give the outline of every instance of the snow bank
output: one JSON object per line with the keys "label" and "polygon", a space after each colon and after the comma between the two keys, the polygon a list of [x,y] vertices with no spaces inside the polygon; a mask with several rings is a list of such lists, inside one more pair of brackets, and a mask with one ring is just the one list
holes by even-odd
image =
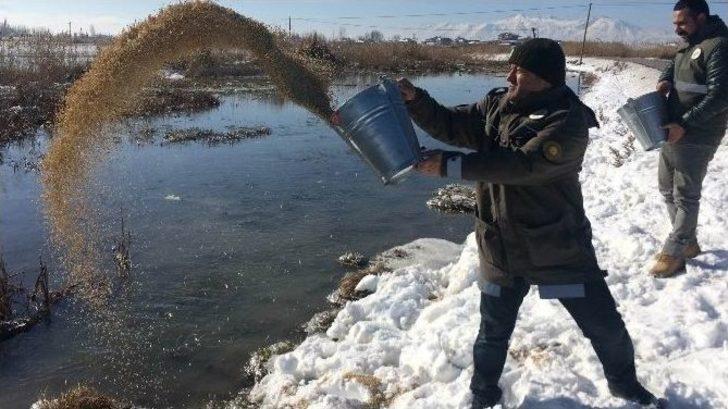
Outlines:
{"label": "snow bank", "polygon": [[[582,175],[586,208],[594,229],[594,243],[602,266],[611,273],[607,279],[635,343],[639,376],[652,391],[667,396],[676,407],[728,408],[728,235],[728,182],[724,177],[728,163],[728,147],[722,146],[711,164],[705,184],[699,236],[705,253],[689,263],[687,274],[668,280],[654,280],[645,272],[669,231],[666,215],[657,188],[657,153],[638,150],[615,168],[609,147],[622,150],[627,131],[616,115],[617,106],[627,98],[650,91],[659,73],[641,66],[587,59],[587,67],[601,78],[583,99],[596,110],[603,128],[593,131]],[[359,408],[367,405],[397,408],[469,408],[470,394],[468,387],[472,371],[472,346],[479,324],[479,293],[475,283],[478,266],[476,245],[472,233],[462,245],[427,238],[405,245],[407,255],[392,274],[368,278],[360,285],[374,294],[345,305],[326,334],[309,336],[296,350],[271,360],[271,372],[254,387],[250,396],[265,408],[306,407],[310,409]],[[557,301],[540,300],[532,290],[523,303],[502,379],[505,406],[526,408],[631,407],[610,396],[597,359],[586,339]]]}

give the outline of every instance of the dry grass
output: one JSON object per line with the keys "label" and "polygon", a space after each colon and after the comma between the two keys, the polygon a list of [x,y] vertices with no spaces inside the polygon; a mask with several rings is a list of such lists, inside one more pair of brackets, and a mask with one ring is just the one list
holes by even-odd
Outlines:
{"label": "dry grass", "polygon": [[248,362],[244,368],[243,373],[251,379],[257,382],[265,376],[268,372],[267,364],[273,357],[287,353],[295,349],[296,345],[290,341],[282,341],[266,347],[263,347],[252,353]]}
{"label": "dry grass", "polygon": [[629,133],[624,140],[621,145],[621,149],[610,146],[609,148],[610,154],[612,158],[611,163],[614,167],[619,167],[623,166],[636,151],[635,142],[636,138],[633,134]]}
{"label": "dry grass", "polygon": [[538,367],[542,367],[547,365],[553,359],[554,355],[558,354],[558,350],[562,348],[562,344],[556,342],[549,344],[538,344],[534,346],[524,346],[517,348],[512,348],[507,352],[511,358],[521,363],[525,362],[527,360]]}
{"label": "dry grass", "polygon": [[210,2],[192,1],[166,7],[158,14],[128,29],[101,53],[87,73],[69,90],[57,119],[56,133],[43,164],[44,201],[51,228],[51,237],[65,252],[65,262],[72,281],[86,285],[83,292],[93,299],[106,293],[98,256],[98,229],[92,218],[93,212],[82,194],[86,178],[93,167],[102,160],[112,140],[104,130],[105,125],[112,123],[128,113],[144,88],[151,83],[157,72],[168,62],[202,49],[245,49],[254,54],[281,94],[321,117],[328,118],[332,112],[328,92],[328,79],[312,72],[301,58],[284,53],[277,45],[273,34],[260,23]]}
{"label": "dry grass", "polygon": [[301,325],[301,329],[309,336],[317,333],[325,333],[331,325],[335,320],[340,310],[339,308],[335,308],[328,310],[317,313],[307,322],[305,324]]}
{"label": "dry grass", "polygon": [[[677,50],[675,46],[661,45],[632,45],[614,42],[586,42],[584,50],[584,55],[588,57],[636,58],[650,58],[669,59],[673,58]],[[567,41],[562,43],[565,53],[570,56],[576,56],[580,55],[582,44],[578,42]]]}
{"label": "dry grass", "polygon": [[503,71],[506,67],[505,62],[485,61],[474,60],[470,55],[481,51],[474,46],[446,47],[407,43],[363,43],[333,42],[329,44],[333,54],[345,67],[350,69],[391,72],[426,72],[430,73],[443,72],[472,71]]}
{"label": "dry grass", "polygon": [[208,91],[170,87],[158,88],[154,87],[143,91],[136,105],[130,109],[129,116],[137,116],[144,117],[171,114],[172,113],[191,113],[203,111],[214,108],[220,105],[220,99],[212,93]]}
{"label": "dry grass", "polygon": [[74,389],[66,393],[55,399],[42,399],[36,409],[129,409],[132,405],[123,404],[118,402],[112,398],[102,394],[92,388],[84,386],[79,386]]}
{"label": "dry grass", "polygon": [[384,407],[387,402],[387,400],[384,395],[382,383],[380,379],[370,374],[356,373],[349,372],[343,375],[343,379],[346,381],[354,381],[366,387],[370,394],[370,398],[367,404],[366,408],[374,409]]}
{"label": "dry grass", "polygon": [[368,275],[379,275],[389,271],[382,262],[376,262],[365,268],[354,272],[348,273],[340,280],[339,286],[333,298],[334,303],[342,303],[346,301],[355,300],[362,298],[368,294],[366,293],[355,290],[357,286],[362,279]]}

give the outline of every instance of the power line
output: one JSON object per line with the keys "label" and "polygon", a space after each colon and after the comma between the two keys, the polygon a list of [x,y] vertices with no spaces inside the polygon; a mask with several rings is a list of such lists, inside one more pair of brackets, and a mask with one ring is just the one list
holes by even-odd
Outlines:
{"label": "power line", "polygon": [[[331,19],[340,20],[357,20],[377,18],[383,19],[402,18],[435,17],[453,16],[476,15],[514,13],[523,12],[546,11],[569,9],[584,9],[588,6],[581,4],[576,4],[572,5],[552,6],[526,8],[506,9],[498,9],[483,11],[459,12],[437,13],[404,14],[398,15],[384,15],[362,16],[345,16],[331,17]],[[295,17],[292,19],[307,21],[312,18],[302,17]]]}

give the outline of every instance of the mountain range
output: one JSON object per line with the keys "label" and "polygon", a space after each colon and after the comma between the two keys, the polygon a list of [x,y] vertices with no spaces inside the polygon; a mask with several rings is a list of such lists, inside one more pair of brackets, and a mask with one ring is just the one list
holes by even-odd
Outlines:
{"label": "mountain range", "polygon": [[[437,35],[454,38],[460,36],[468,39],[487,40],[493,40],[501,33],[510,32],[523,36],[532,36],[532,28],[536,28],[538,36],[552,38],[558,40],[581,40],[584,32],[584,20],[561,19],[556,17],[533,17],[519,14],[496,21],[478,24],[468,23],[455,23],[449,22],[431,25],[418,33],[418,37],[423,38]],[[621,20],[605,17],[595,17],[590,22],[587,40],[598,41],[614,41],[626,43],[658,43],[673,42],[678,40],[670,25],[666,24],[664,29],[639,27]],[[403,36],[408,33],[398,33]]]}

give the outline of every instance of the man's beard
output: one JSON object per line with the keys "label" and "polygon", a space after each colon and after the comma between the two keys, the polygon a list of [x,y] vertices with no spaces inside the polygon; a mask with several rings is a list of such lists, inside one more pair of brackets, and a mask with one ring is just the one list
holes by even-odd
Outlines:
{"label": "man's beard", "polygon": [[523,98],[523,92],[516,86],[510,86],[506,95],[506,98],[510,101],[515,102]]}
{"label": "man's beard", "polygon": [[689,44],[693,44],[697,38],[698,34],[698,30],[696,32],[692,34],[688,34],[687,32],[680,32],[676,33],[682,38],[685,43]]}
{"label": "man's beard", "polygon": [[526,99],[530,96],[534,94],[534,92],[526,91],[521,88],[517,86],[510,86],[507,94],[506,95],[507,100],[515,103],[516,102]]}

